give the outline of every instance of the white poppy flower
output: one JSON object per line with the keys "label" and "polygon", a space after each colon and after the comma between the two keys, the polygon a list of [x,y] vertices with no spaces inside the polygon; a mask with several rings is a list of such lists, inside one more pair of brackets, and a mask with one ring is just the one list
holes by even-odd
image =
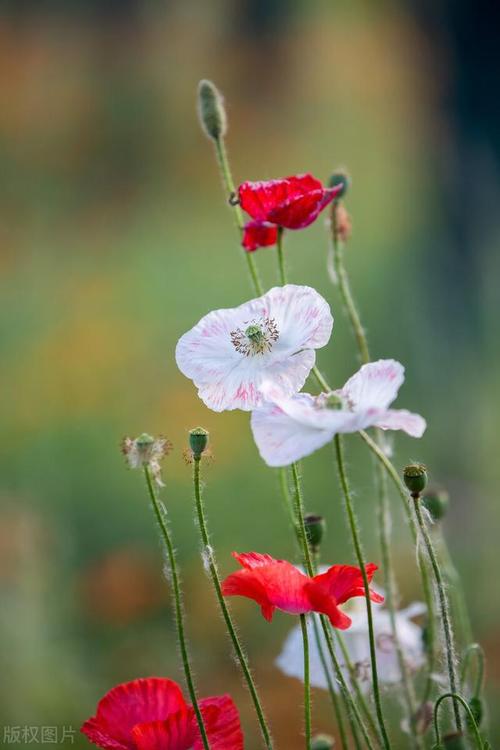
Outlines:
{"label": "white poppy flower", "polygon": [[[361,600],[349,608],[349,615],[352,619],[352,625],[342,635],[352,663],[355,667],[358,679],[365,691],[369,690],[371,681],[370,655],[367,618],[365,602]],[[386,609],[377,607],[372,610],[376,645],[376,654],[379,679],[384,683],[398,683],[401,678],[399,663],[391,629],[389,613]],[[425,604],[415,603],[396,613],[396,627],[400,644],[409,670],[416,671],[425,663],[422,629],[411,619],[426,612]],[[338,684],[330,661],[326,644],[319,619],[317,615],[311,615],[308,622],[311,686],[328,689],[328,684],[318,647],[311,617],[316,617],[321,646],[334,688],[338,691]],[[287,675],[303,680],[303,645],[301,629],[298,625],[292,629],[285,641],[283,649],[275,664]],[[335,650],[345,678],[349,681],[349,674],[339,646],[334,638]]]}
{"label": "white poppy flower", "polygon": [[213,311],[203,317],[197,325],[181,337],[176,348],[176,361],[181,372],[192,380],[198,388],[198,394],[205,404],[215,411],[236,409],[251,410],[263,403],[261,387],[264,382],[272,382],[286,397],[300,391],[315,362],[315,349],[324,346],[330,338],[333,320],[328,303],[313,289],[307,286],[287,285],[273,288],[260,298],[252,300],[236,308]]}
{"label": "white poppy flower", "polygon": [[301,392],[291,397],[282,393],[275,383],[265,383],[260,387],[266,398],[266,404],[252,412],[251,424],[254,438],[261,456],[269,466],[285,466],[310,454],[332,440],[334,434],[355,432],[374,425],[385,430],[402,430],[414,437],[421,437],[426,427],[426,421],[420,416],[404,410],[395,410],[389,408],[404,380],[404,367],[394,360],[379,360],[364,365],[347,382],[342,389],[315,397]]}

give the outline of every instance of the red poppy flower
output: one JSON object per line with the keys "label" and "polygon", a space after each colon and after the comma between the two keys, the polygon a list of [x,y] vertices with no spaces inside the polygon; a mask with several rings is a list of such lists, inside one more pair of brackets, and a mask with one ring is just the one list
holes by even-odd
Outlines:
{"label": "red poppy flower", "polygon": [[[352,597],[365,596],[361,568],[347,565],[336,565],[331,567],[324,573],[310,578],[289,562],[275,559],[268,555],[253,552],[240,554],[233,552],[233,556],[244,568],[228,576],[223,583],[223,594],[227,596],[236,595],[248,597],[259,603],[264,618],[271,622],[276,607],[291,614],[301,614],[313,611],[327,615],[335,628],[346,629],[351,626],[351,619],[338,607]],[[365,566],[369,582],[377,569],[376,564],[370,563]],[[370,599],[378,604],[384,600],[382,596],[370,589]]]}
{"label": "red poppy flower", "polygon": [[325,207],[342,191],[343,186],[339,184],[332,188],[325,188],[322,183],[310,174],[305,174],[274,180],[242,183],[238,190],[240,205],[254,220],[246,224],[242,244],[247,251],[252,251],[259,247],[275,244],[277,238],[276,227],[292,229],[301,229],[311,224]]}
{"label": "red poppy flower", "polygon": [[[85,722],[81,729],[91,742],[107,750],[202,750],[203,746],[193,707],[187,704],[178,685],[171,680],[162,678],[145,678],[118,685],[110,691],[99,701],[96,715]],[[237,708],[229,695],[204,698],[199,701],[211,750],[243,750],[243,740]]]}

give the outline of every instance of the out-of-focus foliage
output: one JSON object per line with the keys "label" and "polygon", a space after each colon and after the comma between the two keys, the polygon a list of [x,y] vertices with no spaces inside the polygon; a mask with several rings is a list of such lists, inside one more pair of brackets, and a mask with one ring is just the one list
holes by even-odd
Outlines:
{"label": "out-of-focus foliage", "polygon": [[[353,236],[346,256],[375,357],[395,357],[407,365],[404,405],[427,416],[430,428],[421,442],[398,436],[395,461],[425,460],[435,481],[448,487],[452,496],[445,529],[467,592],[475,635],[486,647],[491,705],[499,699],[498,601],[494,579],[499,517],[494,480],[499,443],[494,401],[498,383],[497,292],[499,235],[497,146],[487,133],[451,105],[465,85],[457,47],[402,3],[344,3],[228,2],[213,3],[94,3],[4,3],[0,25],[0,259],[2,443],[0,485],[0,637],[0,725],[78,725],[93,712],[96,700],[117,681],[158,673],[182,680],[160,549],[140,474],[127,471],[118,448],[122,435],[164,432],[176,447],[165,463],[166,500],[182,567],[193,657],[201,694],[231,691],[240,706],[250,748],[259,746],[252,710],[236,670],[198,553],[189,467],[182,458],[189,428],[201,424],[210,430],[214,462],[205,469],[207,507],[222,572],[231,569],[230,550],[255,549],[289,557],[295,553],[275,474],[259,463],[245,413],[209,413],[176,369],[173,355],[176,339],[210,309],[236,305],[252,296],[229,208],[224,205],[211,147],[195,122],[195,90],[200,77],[214,78],[227,97],[229,121],[228,141],[237,181],[311,171],[324,180],[339,164],[348,166],[354,181],[347,203],[353,218]],[[246,601],[233,604],[280,747],[296,747],[301,723],[301,685],[282,676],[272,664],[293,621],[282,614],[269,626]],[[336,320],[332,342],[318,357],[330,380],[340,385],[357,366],[351,336],[326,271],[327,238],[322,220],[286,240],[291,280],[313,285],[330,300]],[[307,508],[327,516],[326,562],[353,561],[341,511],[331,451],[324,449],[303,464]],[[369,558],[378,560],[370,458],[354,436],[347,441],[350,468]],[[412,548],[394,496],[394,530],[399,581],[405,604],[419,596]],[[262,249],[256,257],[267,286],[277,281],[273,249]],[[331,732],[327,698],[317,694],[314,723],[317,730]]]}

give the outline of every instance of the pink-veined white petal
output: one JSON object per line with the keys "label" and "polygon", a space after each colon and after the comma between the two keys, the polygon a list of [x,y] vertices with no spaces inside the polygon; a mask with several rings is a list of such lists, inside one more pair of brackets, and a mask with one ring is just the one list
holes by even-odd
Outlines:
{"label": "pink-veined white petal", "polygon": [[[315,362],[315,349],[324,346],[328,341],[334,324],[328,303],[311,287],[288,285],[274,288],[261,297],[250,301],[236,308],[214,311],[203,317],[195,327],[181,337],[176,347],[176,359],[179,369],[196,384],[200,397],[208,407],[216,411],[231,409],[252,410],[262,403],[261,386],[267,380],[273,381],[286,396],[296,393],[303,385]],[[255,349],[246,332],[254,325],[261,331],[263,345]]]}
{"label": "pink-veined white petal", "polygon": [[374,407],[380,409],[387,409],[395,399],[404,380],[404,368],[398,361],[387,359],[365,364],[349,379],[341,390],[337,392],[355,410]]}
{"label": "pink-veined white petal", "polygon": [[426,430],[426,420],[421,416],[403,409],[399,410],[388,409],[377,420],[375,425],[384,430],[402,430],[412,437],[420,438]]}

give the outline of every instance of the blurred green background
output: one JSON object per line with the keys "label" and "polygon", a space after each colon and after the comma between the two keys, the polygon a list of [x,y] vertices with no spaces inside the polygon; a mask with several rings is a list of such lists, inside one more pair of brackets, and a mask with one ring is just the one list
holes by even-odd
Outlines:
{"label": "blurred green background", "polygon": [[[354,227],[346,258],[375,357],[395,357],[407,366],[407,380],[397,403],[426,415],[430,427],[421,442],[398,436],[394,462],[424,460],[434,481],[449,487],[452,502],[445,529],[466,588],[475,634],[488,653],[488,690],[492,709],[500,698],[499,595],[496,581],[499,517],[496,501],[498,453],[498,338],[499,150],[498,55],[494,55],[494,19],[463,3],[362,2],[238,1],[123,2],[3,2],[0,8],[0,240],[3,446],[0,455],[0,636],[0,725],[79,727],[106,690],[119,681],[158,673],[182,681],[160,546],[140,474],[127,471],[118,446],[123,435],[166,433],[176,448],[164,464],[166,502],[182,567],[192,655],[202,696],[229,690],[238,702],[250,749],[260,746],[251,706],[234,664],[202,565],[193,518],[191,469],[182,458],[189,428],[201,424],[210,430],[214,461],[205,468],[207,509],[222,573],[235,568],[229,551],[254,549],[292,558],[294,549],[275,474],[259,461],[245,413],[210,413],[197,398],[195,388],[175,368],[176,339],[212,308],[236,306],[252,296],[230,212],[223,199],[210,143],[201,135],[195,115],[195,90],[200,77],[213,78],[226,95],[230,125],[228,145],[237,182],[309,171],[322,179],[344,164],[354,179],[347,201]],[[250,602],[235,600],[233,609],[249,652],[279,747],[300,747],[301,684],[281,675],[272,664],[293,619],[280,613],[269,626]],[[315,286],[331,303],[336,322],[331,344],[317,356],[330,381],[340,386],[357,366],[351,334],[326,271],[327,236],[322,218],[306,231],[287,234],[286,245],[291,280]],[[325,448],[303,463],[307,508],[326,515],[329,531],[324,553],[326,563],[354,561],[342,514],[331,451]],[[354,435],[345,442],[368,559],[379,560],[370,458]],[[414,555],[397,500],[393,496],[395,552],[403,605],[420,598]],[[255,255],[267,287],[276,283],[276,260],[272,248]],[[332,731],[326,695],[316,693],[315,729]],[[77,734],[60,745],[86,748],[88,742]],[[499,712],[492,711],[493,738],[500,739]]]}

